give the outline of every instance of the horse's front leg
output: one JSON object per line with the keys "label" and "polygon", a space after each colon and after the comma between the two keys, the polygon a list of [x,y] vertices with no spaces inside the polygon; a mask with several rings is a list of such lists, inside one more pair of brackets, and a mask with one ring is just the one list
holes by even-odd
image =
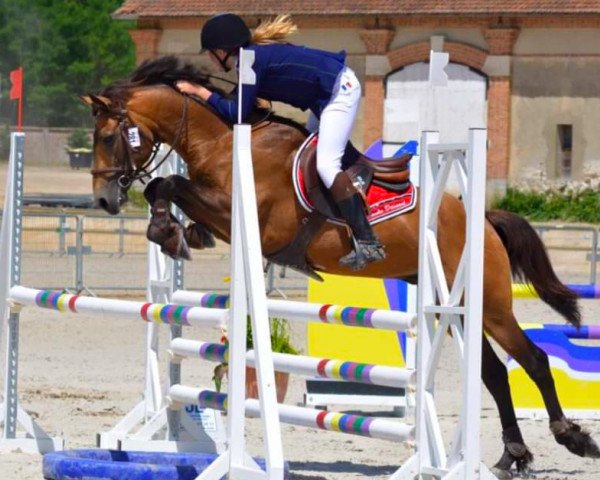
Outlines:
{"label": "horse's front leg", "polygon": [[171,176],[166,178],[156,178],[149,183],[144,192],[145,197],[151,207],[151,217],[147,232],[147,238],[151,241],[160,245],[163,252],[173,258],[191,259],[190,248],[204,249],[214,247],[215,243],[213,236],[202,224],[192,223],[184,228],[174,215],[170,211],[171,202],[180,207],[187,215],[185,202],[178,201],[180,197],[177,193],[181,193],[181,189],[186,187],[187,179],[179,176]]}

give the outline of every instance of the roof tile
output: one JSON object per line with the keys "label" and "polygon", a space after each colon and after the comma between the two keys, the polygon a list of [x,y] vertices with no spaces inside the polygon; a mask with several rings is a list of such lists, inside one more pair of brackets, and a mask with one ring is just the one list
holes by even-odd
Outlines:
{"label": "roof tile", "polygon": [[245,15],[273,15],[282,13],[312,15],[324,14],[335,15],[377,15],[381,14],[408,15],[498,15],[589,14],[600,14],[600,1],[596,0],[422,0],[304,0],[300,2],[296,0],[132,0],[126,0],[115,13],[115,17],[153,17],[160,16],[175,17],[208,16],[223,12],[229,12]]}

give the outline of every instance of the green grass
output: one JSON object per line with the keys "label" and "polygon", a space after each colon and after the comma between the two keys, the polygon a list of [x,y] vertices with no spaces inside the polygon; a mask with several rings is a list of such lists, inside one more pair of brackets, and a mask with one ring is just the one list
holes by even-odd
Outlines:
{"label": "green grass", "polygon": [[493,208],[510,211],[524,216],[531,220],[540,221],[558,220],[575,222],[600,223],[600,190],[589,187],[577,190],[573,188],[564,187],[542,191],[528,191],[509,188],[505,197],[493,202]]}
{"label": "green grass", "polygon": [[148,208],[148,204],[144,196],[142,191],[137,190],[132,187],[128,192],[128,196],[129,202],[132,207],[146,211]]}

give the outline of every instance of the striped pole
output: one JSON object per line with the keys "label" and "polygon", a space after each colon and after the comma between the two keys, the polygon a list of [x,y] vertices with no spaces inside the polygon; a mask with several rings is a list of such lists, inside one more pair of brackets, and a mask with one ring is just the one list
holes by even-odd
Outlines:
{"label": "striped pole", "polygon": [[10,289],[10,298],[12,302],[23,305],[35,306],[64,312],[113,315],[128,318],[141,319],[147,322],[162,323],[173,325],[200,326],[215,326],[227,322],[228,310],[186,306],[169,304],[159,304],[81,296],[64,293],[60,291],[40,290],[19,286],[15,286]]}
{"label": "striped pole", "polygon": [[[398,442],[410,441],[414,439],[414,427],[403,423],[371,417],[352,415],[294,406],[278,404],[279,417],[281,422],[306,427],[339,432]],[[227,395],[210,390],[205,390],[182,385],[174,385],[170,388],[168,397],[172,404],[178,403],[186,405],[193,404],[208,408],[224,411],[228,409]],[[255,399],[245,399],[245,412],[247,417],[260,417],[259,401]]]}
{"label": "striped pole", "polygon": [[[600,284],[566,284],[565,286],[578,296],[578,298],[585,299],[600,299]],[[539,297],[532,285],[528,284],[513,284],[512,287],[513,298],[537,298]]]}
{"label": "striped pole", "polygon": [[[393,387],[405,387],[415,385],[416,377],[414,370],[395,367],[366,364],[330,359],[317,358],[300,355],[294,355],[278,353],[273,353],[273,358],[275,370],[310,377],[314,376],[351,382],[372,384]],[[228,350],[227,345],[192,340],[181,338],[176,338],[171,341],[171,352],[175,355],[181,357],[197,357],[211,361],[228,362]],[[247,362],[249,366],[255,367],[255,357],[253,351],[248,351],[247,356]]]}
{"label": "striped pole", "polygon": [[535,330],[542,329],[563,334],[566,338],[575,339],[600,340],[600,325],[594,325],[582,326],[578,328],[572,325],[556,324],[526,323],[519,323],[520,327],[524,330]]}
{"label": "striped pole", "polygon": [[[322,304],[284,300],[267,299],[269,316],[273,318],[283,318],[290,321],[318,322],[370,328],[385,329],[397,331],[405,331],[412,328],[416,325],[416,315],[397,311]],[[212,293],[184,291],[180,290],[173,294],[173,301],[184,305],[196,305],[209,308],[217,307],[222,308],[228,305],[229,295],[219,295]]]}

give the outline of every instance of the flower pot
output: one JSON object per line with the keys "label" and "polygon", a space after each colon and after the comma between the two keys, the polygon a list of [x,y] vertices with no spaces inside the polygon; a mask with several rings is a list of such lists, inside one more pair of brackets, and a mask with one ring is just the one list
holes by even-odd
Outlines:
{"label": "flower pot", "polygon": [[84,168],[90,168],[93,160],[93,153],[91,149],[66,149],[69,157],[69,161],[71,168],[75,169]]}
{"label": "flower pot", "polygon": [[[283,403],[288,389],[289,373],[275,371],[276,394],[278,403]],[[246,367],[246,398],[258,398],[258,388],[256,370],[252,367]]]}

